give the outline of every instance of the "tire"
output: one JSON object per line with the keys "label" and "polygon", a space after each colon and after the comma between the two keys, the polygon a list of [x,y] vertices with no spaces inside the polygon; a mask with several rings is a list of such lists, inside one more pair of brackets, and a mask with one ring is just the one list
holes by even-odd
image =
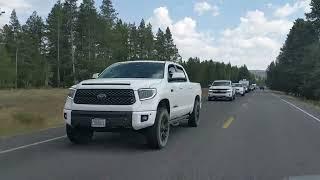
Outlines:
{"label": "tire", "polygon": [[245,96],[245,93],[244,93],[242,94],[241,95],[241,96]]}
{"label": "tire", "polygon": [[211,101],[212,100],[209,96],[208,99],[208,101]]}
{"label": "tire", "polygon": [[75,144],[85,144],[89,143],[92,139],[93,135],[93,131],[91,130],[85,129],[75,128],[67,124],[66,126],[66,130],[67,136],[70,141]]}
{"label": "tire", "polygon": [[199,126],[200,118],[200,103],[198,98],[196,98],[194,104],[193,111],[190,116],[188,121],[188,125],[191,127],[197,127]]}
{"label": "tire", "polygon": [[165,147],[167,143],[169,136],[170,128],[170,124],[169,122],[170,118],[167,109],[160,107],[157,111],[157,113],[154,125],[148,128],[147,127],[146,136],[148,143],[149,146],[154,149],[161,149]]}

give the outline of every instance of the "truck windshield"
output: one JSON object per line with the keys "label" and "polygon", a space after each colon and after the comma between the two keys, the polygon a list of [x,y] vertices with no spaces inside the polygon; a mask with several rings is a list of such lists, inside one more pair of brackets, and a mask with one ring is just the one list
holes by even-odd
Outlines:
{"label": "truck windshield", "polygon": [[145,78],[158,79],[162,79],[164,76],[164,66],[165,64],[161,62],[157,63],[158,62],[131,62],[129,63],[118,63],[110,66],[103,71],[99,77],[100,78]]}
{"label": "truck windshield", "polygon": [[234,87],[243,87],[243,85],[241,84],[234,84]]}
{"label": "truck windshield", "polygon": [[230,82],[218,81],[220,82],[213,82],[213,84],[211,85],[216,86],[230,86]]}

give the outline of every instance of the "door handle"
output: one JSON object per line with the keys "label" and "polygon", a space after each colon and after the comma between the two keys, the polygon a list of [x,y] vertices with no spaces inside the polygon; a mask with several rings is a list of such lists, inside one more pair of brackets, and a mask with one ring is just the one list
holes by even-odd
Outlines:
{"label": "door handle", "polygon": [[181,87],[179,87],[179,89],[184,89]]}

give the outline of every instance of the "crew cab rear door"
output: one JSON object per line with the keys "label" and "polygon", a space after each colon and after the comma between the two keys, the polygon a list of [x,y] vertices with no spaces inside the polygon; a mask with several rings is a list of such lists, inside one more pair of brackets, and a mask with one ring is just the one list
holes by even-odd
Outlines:
{"label": "crew cab rear door", "polygon": [[192,87],[187,78],[186,72],[184,70],[181,66],[177,65],[176,64],[176,69],[178,73],[180,73],[184,74],[184,78],[183,78],[178,82],[177,82],[179,89],[179,106],[181,109],[181,114],[184,115],[188,114],[193,106],[194,101],[193,103],[194,98],[193,91]]}
{"label": "crew cab rear door", "polygon": [[173,81],[170,80],[170,76],[174,73],[177,72],[174,64],[169,64],[168,67],[168,78],[167,76],[168,82],[168,90],[170,105],[170,118],[173,119],[179,117],[180,113],[179,100],[179,82]]}

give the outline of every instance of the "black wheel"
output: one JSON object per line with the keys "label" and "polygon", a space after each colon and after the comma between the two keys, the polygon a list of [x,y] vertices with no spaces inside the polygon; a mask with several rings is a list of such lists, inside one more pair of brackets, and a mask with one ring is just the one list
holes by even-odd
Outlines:
{"label": "black wheel", "polygon": [[208,97],[208,101],[212,101],[212,98]]}
{"label": "black wheel", "polygon": [[75,128],[67,124],[66,126],[66,130],[67,136],[72,143],[79,144],[85,144],[89,143],[92,139],[93,135],[93,131],[91,130],[85,129]]}
{"label": "black wheel", "polygon": [[198,98],[196,98],[194,104],[193,111],[190,116],[188,121],[188,125],[191,127],[197,127],[199,125],[200,117],[200,103]]}
{"label": "black wheel", "polygon": [[242,94],[241,95],[241,96],[245,96],[245,93],[244,93]]}
{"label": "black wheel", "polygon": [[157,149],[161,149],[166,146],[168,139],[170,130],[169,115],[167,109],[160,107],[157,112],[157,113],[154,125],[148,128],[146,132],[146,137],[151,148]]}

